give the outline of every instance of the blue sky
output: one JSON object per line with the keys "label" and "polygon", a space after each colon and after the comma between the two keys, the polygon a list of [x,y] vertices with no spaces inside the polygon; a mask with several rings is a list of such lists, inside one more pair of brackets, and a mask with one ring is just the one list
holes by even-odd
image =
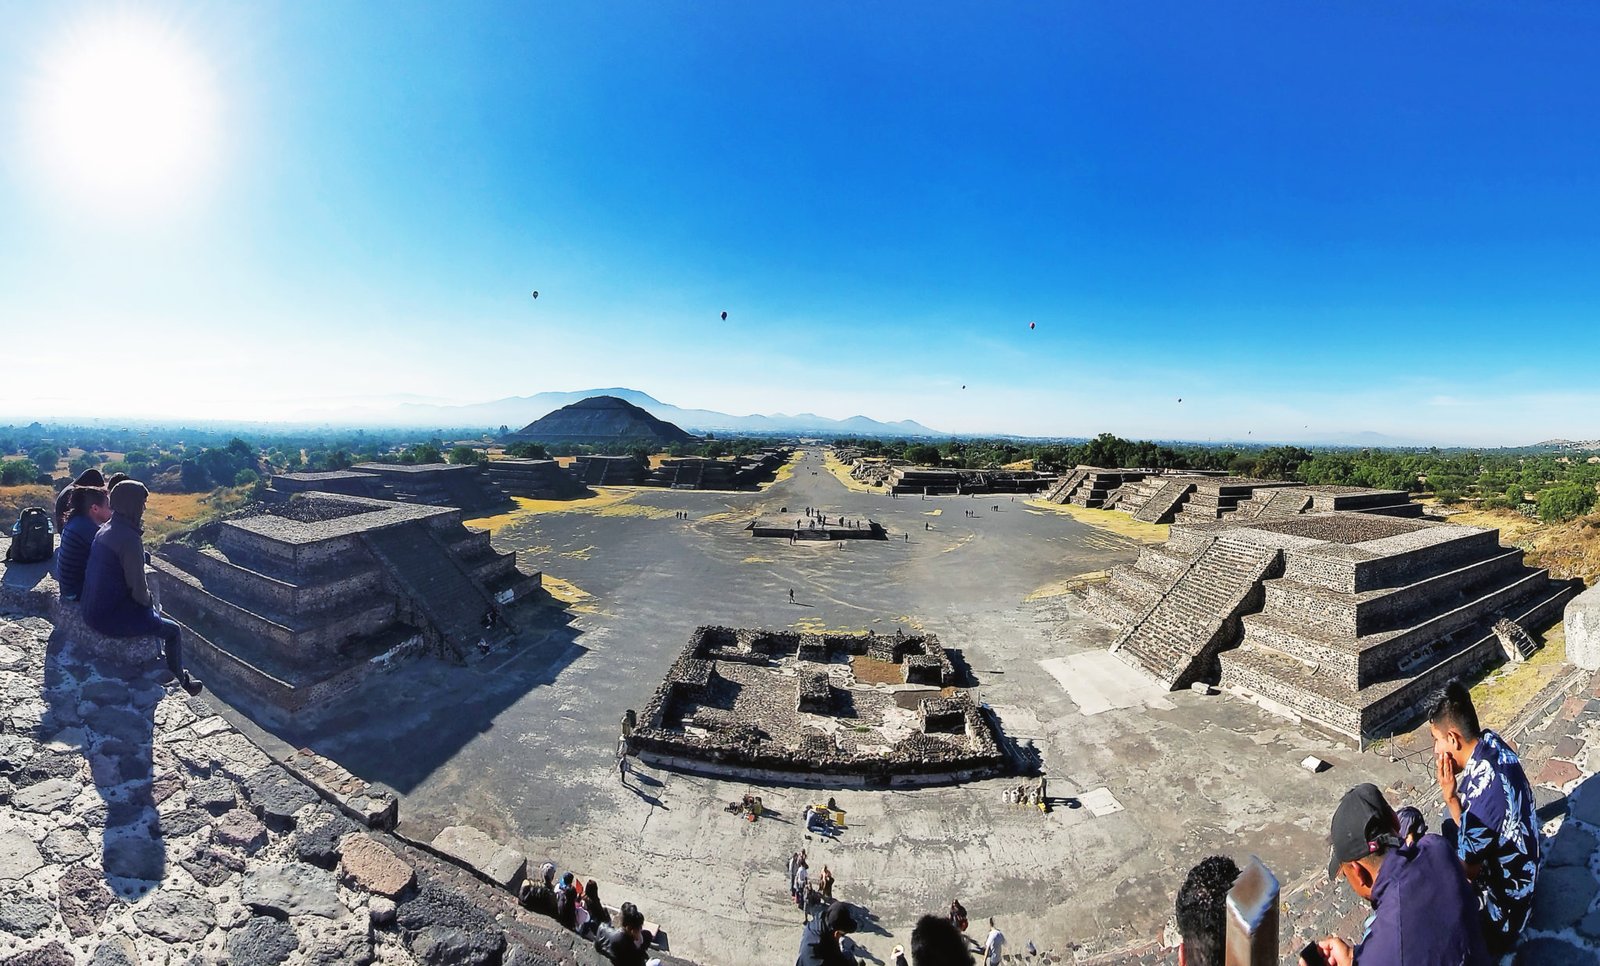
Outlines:
{"label": "blue sky", "polygon": [[[464,403],[546,390],[625,384],[687,408],[911,418],[951,432],[1313,440],[1361,430],[1445,443],[1600,437],[1600,71],[1600,8],[1582,4],[929,4],[36,4],[0,2],[0,353],[38,359],[79,337],[72,367],[8,365],[0,415],[105,414],[274,418],[399,395]],[[51,139],[63,74],[92,37],[146,35],[188,67],[174,97],[205,96],[147,184],[107,183],[107,167],[140,161],[155,122],[93,147]]]}

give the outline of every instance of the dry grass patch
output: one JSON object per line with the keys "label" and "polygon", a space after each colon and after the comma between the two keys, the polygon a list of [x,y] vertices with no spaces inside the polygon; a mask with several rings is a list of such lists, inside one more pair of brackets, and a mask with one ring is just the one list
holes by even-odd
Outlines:
{"label": "dry grass patch", "polygon": [[851,670],[857,683],[897,685],[904,683],[901,666],[893,662],[877,660],[865,655],[851,657]]}
{"label": "dry grass patch", "polygon": [[1512,510],[1467,509],[1450,514],[1448,523],[1499,529],[1501,542],[1524,549],[1528,565],[1549,569],[1554,578],[1580,577],[1590,585],[1600,580],[1600,514],[1592,514],[1561,524],[1545,524]]}
{"label": "dry grass patch", "polygon": [[1558,622],[1542,636],[1543,646],[1524,663],[1506,663],[1472,687],[1473,703],[1482,722],[1496,723],[1495,728],[1507,726],[1521,716],[1543,689],[1571,668],[1565,664],[1565,641],[1564,626]]}
{"label": "dry grass patch", "polygon": [[850,467],[839,460],[833,450],[825,450],[824,455],[824,465],[826,470],[832,474],[851,492],[880,494],[888,491],[887,489],[869,486],[854,478],[850,474]]}
{"label": "dry grass patch", "polygon": [[1169,524],[1150,524],[1135,520],[1129,515],[1117,511],[1086,508],[1070,504],[1056,504],[1040,499],[1030,499],[1025,501],[1026,506],[1036,512],[1048,512],[1070,516],[1082,523],[1113,534],[1145,544],[1159,544],[1167,541],[1169,534]]}
{"label": "dry grass patch", "polygon": [[145,544],[154,546],[172,534],[194,527],[224,512],[240,508],[248,502],[249,487],[216,490],[209,493],[190,493],[184,494],[150,493],[143,520]]}
{"label": "dry grass patch", "polygon": [[9,535],[10,526],[16,519],[22,509],[29,507],[40,507],[53,512],[56,497],[56,493],[51,487],[40,484],[0,487],[0,521]]}

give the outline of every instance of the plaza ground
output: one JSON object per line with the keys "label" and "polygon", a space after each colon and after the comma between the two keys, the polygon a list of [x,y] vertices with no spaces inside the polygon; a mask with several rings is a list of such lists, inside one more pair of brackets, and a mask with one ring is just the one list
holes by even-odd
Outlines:
{"label": "plaza ground", "polygon": [[[495,544],[546,575],[548,588],[572,604],[554,609],[517,644],[464,668],[423,661],[383,675],[317,725],[267,739],[311,747],[400,795],[401,831],[425,839],[446,825],[467,824],[599,882],[608,903],[632,900],[667,928],[673,951],[707,964],[792,963],[801,927],[782,875],[789,853],[806,847],[815,876],[826,863],[837,877],[836,895],[866,908],[875,918],[858,938],[865,953],[883,962],[919,916],[961,898],[978,929],[992,915],[1018,950],[1028,941],[1062,956],[1109,956],[1158,941],[1171,916],[1171,896],[1188,868],[1207,854],[1260,855],[1290,888],[1325,867],[1327,816],[1349,785],[1369,780],[1407,797],[1425,789],[1426,771],[1333,742],[1230,696],[1158,691],[1104,652],[1112,632],[1081,612],[1071,579],[1130,562],[1140,546],[1134,540],[1005,496],[903,498],[849,491],[812,449],[789,476],[761,493],[616,490],[578,507],[542,503],[494,520]],[[875,791],[758,786],[644,768],[620,784],[613,756],[623,710],[642,707],[698,624],[811,630],[926,629],[960,654],[1009,737],[1036,747],[1059,805],[1048,815],[1004,803],[1007,779],[911,790]],[[755,538],[743,528],[752,518],[808,508],[883,523],[890,540],[817,543]],[[833,795],[847,814],[847,829],[836,842],[807,837],[800,815],[805,805]],[[722,810],[749,790],[777,812],[751,825]],[[1299,765],[1310,754],[1334,766],[1314,776]]]}

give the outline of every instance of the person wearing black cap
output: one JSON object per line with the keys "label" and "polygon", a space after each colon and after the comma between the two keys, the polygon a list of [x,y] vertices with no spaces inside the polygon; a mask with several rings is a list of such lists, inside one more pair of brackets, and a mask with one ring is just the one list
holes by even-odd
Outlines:
{"label": "person wearing black cap", "polygon": [[811,918],[804,930],[795,966],[858,966],[858,959],[842,950],[841,939],[858,928],[848,903],[835,902]]}
{"label": "person wearing black cap", "polygon": [[91,629],[111,637],[159,636],[163,639],[165,662],[173,676],[191,696],[200,693],[203,684],[182,666],[180,625],[155,610],[144,572],[146,557],[142,544],[142,517],[148,496],[146,488],[136,480],[123,480],[110,491],[111,519],[96,532],[85,570],[81,604],[84,621]]}
{"label": "person wearing black cap", "polygon": [[1412,846],[1400,839],[1398,818],[1377,787],[1369,783],[1356,786],[1344,795],[1331,821],[1329,877],[1342,876],[1353,891],[1372,905],[1374,911],[1364,938],[1355,946],[1335,935],[1316,943],[1329,964],[1336,966],[1488,966],[1490,960],[1478,925],[1478,901],[1448,842],[1438,835],[1424,835]]}

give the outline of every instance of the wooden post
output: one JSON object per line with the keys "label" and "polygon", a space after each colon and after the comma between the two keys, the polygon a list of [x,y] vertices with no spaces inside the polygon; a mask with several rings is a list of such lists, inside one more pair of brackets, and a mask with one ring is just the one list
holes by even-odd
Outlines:
{"label": "wooden post", "polygon": [[1226,932],[1225,963],[1229,966],[1269,966],[1278,962],[1279,928],[1279,882],[1257,856],[1252,857],[1229,891],[1226,902]]}

